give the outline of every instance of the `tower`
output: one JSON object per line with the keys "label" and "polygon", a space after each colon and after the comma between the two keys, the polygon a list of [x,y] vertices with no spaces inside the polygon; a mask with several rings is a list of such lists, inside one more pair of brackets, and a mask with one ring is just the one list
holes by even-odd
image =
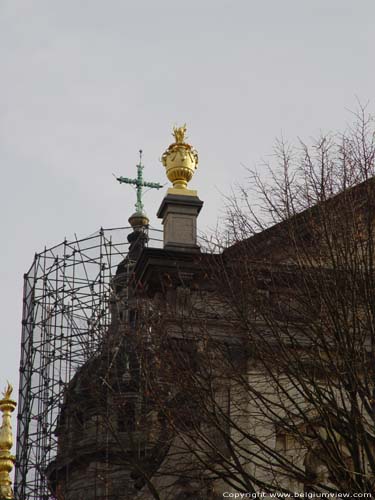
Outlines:
{"label": "tower", "polygon": [[[197,167],[198,156],[195,150],[185,142],[185,126],[174,131],[175,140],[163,155],[163,163],[173,184],[164,198],[159,211],[164,227],[163,249],[158,245],[159,235],[149,228],[149,221],[143,206],[142,191],[144,187],[160,189],[162,184],[144,181],[142,155],[137,166],[137,178],[119,177],[117,181],[135,186],[137,191],[136,211],[129,217],[130,229],[101,229],[96,235],[80,240],[64,242],[37,255],[25,279],[23,328],[21,352],[20,407],[17,450],[18,466],[16,473],[15,494],[17,500],[53,500],[123,500],[147,493],[152,486],[152,480],[167,457],[172,434],[148,394],[144,366],[153,366],[154,362],[149,342],[150,330],[142,325],[142,309],[157,317],[159,313],[152,303],[165,278],[170,278],[179,287],[186,287],[194,278],[195,261],[200,252],[196,236],[196,220],[202,204],[194,191],[188,189],[187,185]],[[153,236],[150,244],[150,230]]]}

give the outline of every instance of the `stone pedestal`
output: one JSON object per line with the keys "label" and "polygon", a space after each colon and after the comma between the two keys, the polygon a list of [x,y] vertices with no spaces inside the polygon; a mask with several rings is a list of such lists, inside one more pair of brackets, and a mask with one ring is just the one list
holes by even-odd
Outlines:
{"label": "stone pedestal", "polygon": [[202,207],[203,203],[197,196],[171,194],[167,194],[163,200],[159,209],[157,215],[162,221],[164,228],[163,235],[164,245],[164,249],[168,250],[179,250],[187,252],[199,252],[200,249],[197,243],[197,225],[196,223],[198,215]]}

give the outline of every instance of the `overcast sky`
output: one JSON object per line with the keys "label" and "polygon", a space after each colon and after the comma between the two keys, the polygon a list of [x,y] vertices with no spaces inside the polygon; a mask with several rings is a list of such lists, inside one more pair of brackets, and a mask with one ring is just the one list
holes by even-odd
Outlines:
{"label": "overcast sky", "polygon": [[[88,236],[100,227],[123,226],[134,209],[135,197],[133,190],[116,182],[111,173],[133,177],[140,147],[144,150],[145,179],[162,183],[167,182],[159,158],[170,142],[172,125],[187,123],[189,140],[198,150],[200,158],[199,168],[190,186],[197,189],[205,204],[198,221],[202,230],[214,225],[222,204],[222,193],[228,193],[232,184],[244,182],[244,165],[251,167],[272,153],[274,141],[281,133],[290,140],[315,136],[321,131],[342,130],[351,118],[348,109],[355,109],[357,97],[363,102],[370,101],[369,110],[375,112],[374,94],[375,0],[192,0],[181,2],[166,0],[85,0],[0,0],[0,111],[1,117],[0,156],[1,179],[0,210],[2,235],[0,284],[1,304],[0,386],[8,379],[17,387],[21,325],[23,274],[31,264],[34,254],[67,238]],[[145,197],[146,210],[153,224],[159,226],[155,214],[164,195],[156,190]]]}

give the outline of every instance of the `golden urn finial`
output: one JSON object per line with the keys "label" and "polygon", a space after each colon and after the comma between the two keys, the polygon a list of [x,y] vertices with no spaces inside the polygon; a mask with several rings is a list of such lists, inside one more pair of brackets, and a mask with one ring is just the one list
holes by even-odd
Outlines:
{"label": "golden urn finial", "polygon": [[196,191],[189,190],[187,186],[198,166],[198,153],[193,147],[185,142],[186,124],[182,125],[184,126],[178,127],[174,126],[172,135],[175,137],[175,142],[171,144],[162,156],[162,162],[166,169],[167,178],[173,183],[173,188],[168,189],[168,194],[191,195],[196,196]]}
{"label": "golden urn finial", "polygon": [[12,488],[12,482],[10,478],[10,473],[12,470],[15,462],[15,458],[10,451],[13,445],[13,439],[11,423],[11,413],[16,409],[16,402],[10,398],[13,390],[13,388],[9,383],[2,394],[4,396],[0,401],[0,410],[2,414],[2,424],[0,428],[0,500],[13,500],[14,496]]}

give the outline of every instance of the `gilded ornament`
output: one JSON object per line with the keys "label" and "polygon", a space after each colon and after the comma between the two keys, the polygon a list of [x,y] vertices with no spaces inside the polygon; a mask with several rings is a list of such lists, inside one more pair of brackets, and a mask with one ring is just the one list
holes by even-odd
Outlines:
{"label": "gilded ornament", "polygon": [[184,144],[185,135],[187,130],[186,125],[185,123],[182,127],[178,127],[174,126],[173,130],[173,134],[175,138],[177,144]]}
{"label": "gilded ornament", "polygon": [[2,392],[4,399],[9,399],[13,391],[13,387],[8,381],[6,389]]}
{"label": "gilded ornament", "polygon": [[161,160],[166,169],[166,174],[168,178],[174,186],[168,190],[168,194],[188,195],[192,195],[196,196],[196,191],[189,190],[187,187],[189,182],[192,178],[195,171],[198,165],[198,153],[191,145],[185,142],[186,129],[186,123],[182,126],[173,128],[173,135],[175,138],[175,142],[171,144],[162,156]]}
{"label": "gilded ornament", "polygon": [[4,396],[0,401],[0,411],[2,414],[2,424],[0,428],[0,500],[10,500],[14,499],[14,496],[12,488],[12,483],[10,477],[10,472],[12,471],[15,461],[15,457],[10,453],[13,443],[13,439],[11,423],[11,414],[14,410],[16,406],[16,402],[10,399],[13,389],[13,388],[9,383],[2,394]]}

